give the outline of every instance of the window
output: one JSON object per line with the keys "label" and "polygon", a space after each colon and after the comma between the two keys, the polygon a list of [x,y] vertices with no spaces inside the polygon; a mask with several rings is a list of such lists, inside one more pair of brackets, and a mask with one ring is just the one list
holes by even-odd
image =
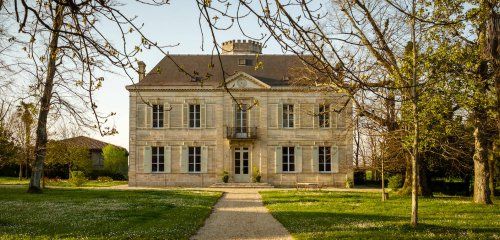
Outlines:
{"label": "window", "polygon": [[253,63],[252,59],[238,59],[238,65],[241,66],[252,66],[253,64]]}
{"label": "window", "polygon": [[197,172],[201,172],[201,147],[189,147],[188,162],[188,172],[197,173]]}
{"label": "window", "polygon": [[154,172],[163,172],[164,170],[164,147],[152,147],[152,158],[151,171]]}
{"label": "window", "polygon": [[153,105],[153,124],[152,122],[153,128],[162,128],[163,126],[163,120],[164,116],[163,105]]}
{"label": "window", "polygon": [[200,128],[200,105],[189,105],[189,127],[192,128]]}
{"label": "window", "polygon": [[319,158],[318,156],[319,162],[319,171],[322,172],[331,172],[331,148],[329,147],[319,147]]}
{"label": "window", "polygon": [[283,107],[283,127],[286,128],[293,128],[294,126],[294,120],[293,105],[289,104],[284,104]]}
{"label": "window", "polygon": [[330,127],[330,116],[329,118],[330,111],[330,107],[327,105],[320,105],[319,108],[319,127],[322,128],[326,128]]}
{"label": "window", "polygon": [[282,171],[285,172],[291,172],[295,171],[294,156],[294,147],[282,147]]}

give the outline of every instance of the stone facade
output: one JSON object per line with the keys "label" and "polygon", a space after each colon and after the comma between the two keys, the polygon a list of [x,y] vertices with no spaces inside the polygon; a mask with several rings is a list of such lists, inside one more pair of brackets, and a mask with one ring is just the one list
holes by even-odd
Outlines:
{"label": "stone facade", "polygon": [[[158,85],[154,86],[138,84],[126,87],[130,93],[130,107],[129,186],[208,186],[222,181],[222,171],[229,172],[230,182],[249,182],[254,171],[258,169],[262,177],[262,181],[277,186],[291,186],[299,182],[312,182],[331,186],[344,187],[347,176],[352,178],[352,144],[353,139],[351,125],[352,108],[347,97],[340,94],[325,94],[312,87],[287,85],[273,86],[241,70],[226,80],[232,96],[225,90],[215,84],[210,85],[186,86]],[[320,172],[319,163],[319,147],[326,147],[330,150],[331,171]],[[199,147],[201,164],[199,172],[191,172],[189,163],[194,161],[189,147]],[[284,127],[283,118],[284,105],[293,105],[293,115],[287,115],[293,122],[293,127]],[[154,171],[157,154],[151,152],[158,147],[162,147],[163,171]],[[199,127],[190,127],[193,116],[191,106],[199,106]],[[283,158],[283,147],[293,147],[293,158]],[[283,161],[293,161],[293,171],[284,171]],[[326,127],[320,127],[320,116],[327,116],[330,124]],[[163,106],[163,116],[153,113],[153,106]],[[152,123],[162,117],[163,126],[154,128]],[[324,114],[320,114],[320,106],[331,107]],[[235,117],[242,112],[241,107],[248,108],[242,116]],[[332,109],[344,109],[339,114]],[[248,173],[242,171],[246,164]]]}

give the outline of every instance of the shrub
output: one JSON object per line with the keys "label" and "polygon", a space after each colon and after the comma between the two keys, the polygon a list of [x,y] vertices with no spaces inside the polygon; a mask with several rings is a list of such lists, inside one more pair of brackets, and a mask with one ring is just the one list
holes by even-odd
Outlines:
{"label": "shrub", "polygon": [[97,182],[113,182],[113,179],[111,177],[105,176],[100,176],[97,178]]}
{"label": "shrub", "polygon": [[345,186],[346,188],[350,188],[354,187],[354,182],[352,178],[348,177],[347,176],[345,182]]}
{"label": "shrub", "polygon": [[104,168],[104,170],[114,175],[121,175],[125,177],[126,179],[128,172],[128,161],[127,152],[125,149],[121,148],[112,145],[108,145],[103,148]]}
{"label": "shrub", "polygon": [[261,176],[260,171],[257,167],[253,167],[252,176],[252,182],[256,183],[260,183],[261,179]]}
{"label": "shrub", "polygon": [[401,175],[397,174],[390,177],[389,180],[388,187],[393,190],[395,191],[402,187],[403,185],[403,180]]}
{"label": "shrub", "polygon": [[229,173],[226,171],[224,171],[222,175],[222,180],[224,183],[228,183],[229,177]]}
{"label": "shrub", "polygon": [[87,182],[87,178],[86,178],[84,173],[81,171],[71,171],[70,175],[70,179],[67,181],[74,186],[78,187],[82,186]]}

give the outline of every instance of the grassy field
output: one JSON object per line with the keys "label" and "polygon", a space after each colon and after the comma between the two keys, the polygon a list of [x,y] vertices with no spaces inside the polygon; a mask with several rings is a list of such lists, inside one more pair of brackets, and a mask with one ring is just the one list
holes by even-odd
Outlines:
{"label": "grassy field", "polygon": [[420,226],[416,229],[412,229],[409,224],[410,219],[411,201],[409,197],[400,197],[393,194],[387,202],[381,202],[379,193],[319,192],[275,191],[269,192],[261,192],[264,203],[276,219],[282,223],[292,234],[296,239],[336,239],[340,238],[363,239],[417,239],[500,239],[500,199],[496,199],[496,205],[486,206],[471,203],[470,198],[458,197],[440,197],[420,199]]}
{"label": "grassy field", "polygon": [[[102,182],[98,182],[94,180],[89,180],[89,181],[85,183],[82,187],[107,187],[127,184],[127,181],[120,181]],[[25,179],[19,180],[18,178],[12,177],[0,177],[0,185],[26,185],[29,183],[29,179]],[[72,185],[66,180],[61,180],[53,181],[55,180],[51,180],[46,182],[46,186],[63,187],[72,187]]]}
{"label": "grassy field", "polygon": [[46,189],[43,194],[27,194],[25,188],[4,186],[0,190],[0,239],[78,239],[82,238],[89,239],[186,239],[194,234],[211,212],[211,208],[222,194],[218,192],[186,191],[167,190],[163,191],[141,190],[128,191],[95,189]]}

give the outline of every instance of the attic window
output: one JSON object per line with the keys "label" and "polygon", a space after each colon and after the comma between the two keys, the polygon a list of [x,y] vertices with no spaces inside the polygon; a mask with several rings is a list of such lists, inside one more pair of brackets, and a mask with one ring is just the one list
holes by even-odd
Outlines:
{"label": "attic window", "polygon": [[283,81],[289,81],[290,79],[290,77],[288,76],[283,76]]}
{"label": "attic window", "polygon": [[253,64],[253,63],[252,59],[238,59],[238,65],[241,66],[252,66]]}
{"label": "attic window", "polygon": [[191,77],[191,82],[200,82],[202,78],[203,77],[197,76],[193,76],[195,77]]}

